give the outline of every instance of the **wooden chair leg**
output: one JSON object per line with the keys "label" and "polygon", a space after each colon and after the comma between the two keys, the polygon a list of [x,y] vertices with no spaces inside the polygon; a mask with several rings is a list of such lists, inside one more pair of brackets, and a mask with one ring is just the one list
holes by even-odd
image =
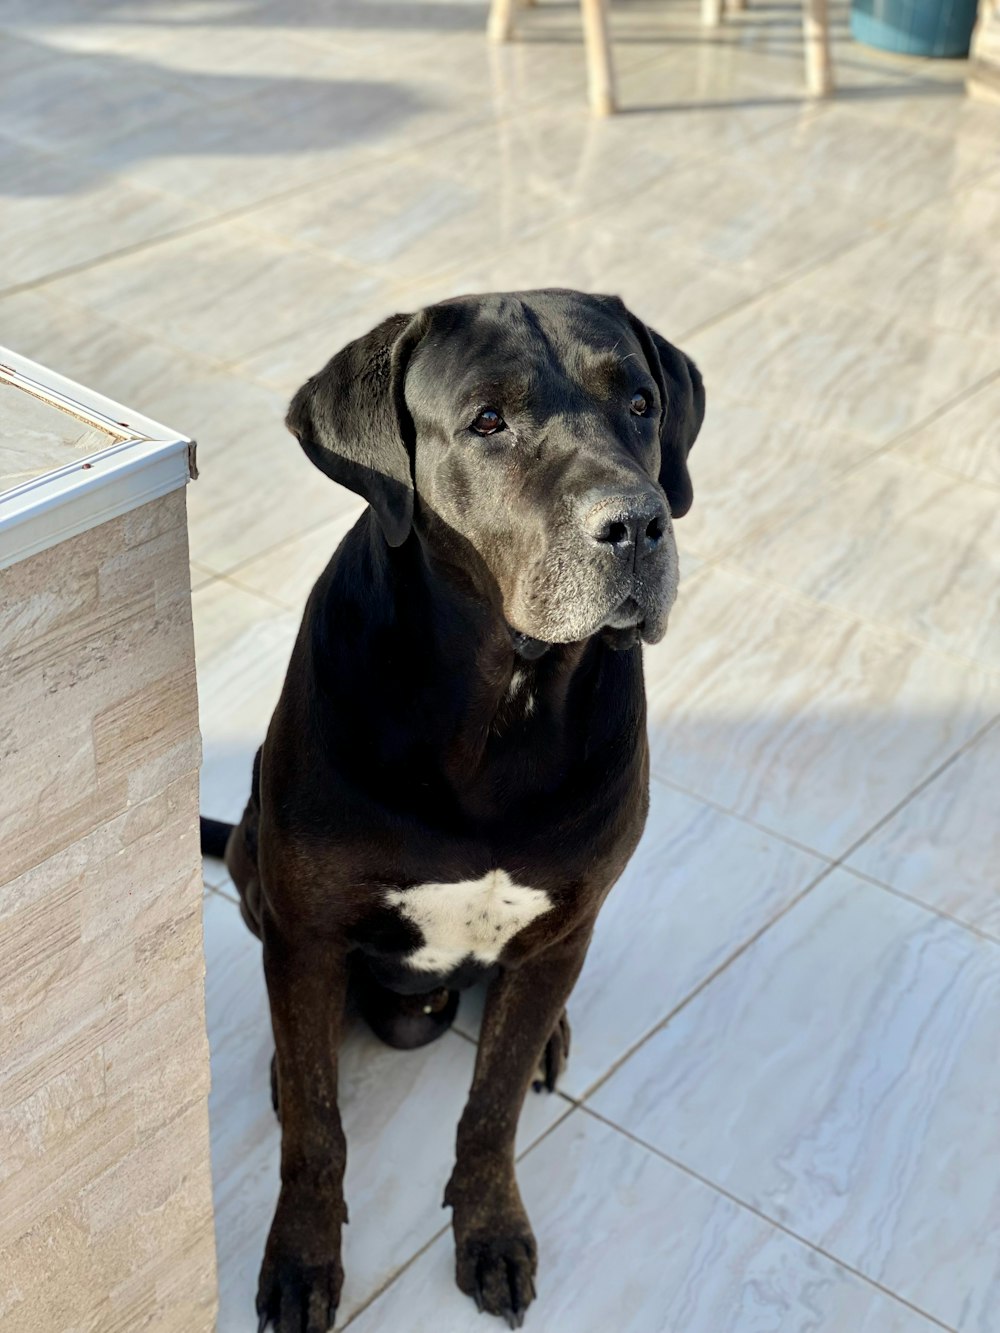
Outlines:
{"label": "wooden chair leg", "polygon": [[510,41],[513,35],[514,19],[514,8],[515,0],[492,0],[489,13],[487,29],[488,37],[490,41],[501,43]]}
{"label": "wooden chair leg", "polygon": [[613,113],[616,108],[614,76],[607,19],[607,0],[581,0],[588,73],[589,100],[592,113],[601,117]]}
{"label": "wooden chair leg", "polygon": [[727,10],[734,12],[740,12],[749,9],[748,0],[727,0],[726,6]]}
{"label": "wooden chair leg", "polygon": [[815,96],[827,96],[832,90],[833,86],[828,7],[828,0],[804,0],[803,23],[806,66],[806,83],[809,93]]}
{"label": "wooden chair leg", "polygon": [[701,0],[701,22],[704,27],[717,27],[721,24],[723,13],[723,0]]}

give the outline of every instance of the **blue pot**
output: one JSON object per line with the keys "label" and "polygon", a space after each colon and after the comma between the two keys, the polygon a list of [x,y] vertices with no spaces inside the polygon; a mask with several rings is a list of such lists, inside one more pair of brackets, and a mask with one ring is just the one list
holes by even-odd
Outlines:
{"label": "blue pot", "polygon": [[962,57],[968,54],[979,0],[852,0],[851,15],[851,31],[854,38],[866,44],[896,53],[930,57]]}

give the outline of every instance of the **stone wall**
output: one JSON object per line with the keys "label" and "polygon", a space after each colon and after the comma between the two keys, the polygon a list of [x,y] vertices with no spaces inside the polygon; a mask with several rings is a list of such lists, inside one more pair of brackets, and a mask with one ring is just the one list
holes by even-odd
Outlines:
{"label": "stone wall", "polygon": [[199,741],[183,491],[178,491],[0,572],[0,1325],[5,1333],[138,1333],[142,1330],[208,1331],[215,1323],[215,1281],[207,1107],[209,1068],[205,1030],[201,876],[197,829]]}

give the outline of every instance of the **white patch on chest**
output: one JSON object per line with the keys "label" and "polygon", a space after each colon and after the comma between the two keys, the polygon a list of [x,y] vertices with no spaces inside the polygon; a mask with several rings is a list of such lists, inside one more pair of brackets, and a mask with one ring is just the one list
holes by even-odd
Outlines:
{"label": "white patch on chest", "polygon": [[446,883],[428,883],[401,890],[387,890],[387,901],[399,910],[402,916],[422,932],[424,943],[405,959],[413,969],[448,973],[470,955],[478,962],[488,965],[495,963],[509,940],[554,905],[545,891],[516,884],[504,870],[496,869],[477,880]]}

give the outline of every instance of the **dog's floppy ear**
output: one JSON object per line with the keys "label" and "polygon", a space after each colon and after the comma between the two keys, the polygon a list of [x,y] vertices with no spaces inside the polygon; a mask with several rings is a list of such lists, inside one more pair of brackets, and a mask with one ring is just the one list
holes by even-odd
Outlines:
{"label": "dog's floppy ear", "polygon": [[389,545],[401,545],[411,530],[413,515],[412,424],[404,402],[403,383],[407,362],[423,331],[423,317],[399,314],[387,318],[369,333],[347,345],[294,395],[285,422],[311,461],[331,478],[365,498],[375,511]]}
{"label": "dog's floppy ear", "polygon": [[705,391],[701,374],[693,361],[659,334],[632,316],[632,324],[642,343],[653,374],[657,376],[663,407],[660,426],[661,457],[659,482],[667,497],[672,517],[677,519],[687,513],[693,503],[693,488],[687,464],[687,457],[701,428],[705,412]]}

